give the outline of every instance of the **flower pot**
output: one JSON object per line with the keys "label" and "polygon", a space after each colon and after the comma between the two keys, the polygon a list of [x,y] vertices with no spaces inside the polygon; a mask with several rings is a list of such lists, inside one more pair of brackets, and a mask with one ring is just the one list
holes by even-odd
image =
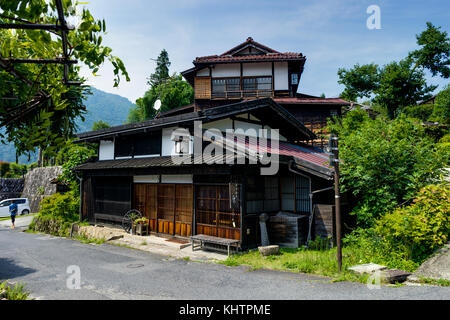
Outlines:
{"label": "flower pot", "polygon": [[148,225],[141,224],[137,224],[135,228],[136,232],[137,235],[141,235],[141,236],[149,234],[148,233]]}

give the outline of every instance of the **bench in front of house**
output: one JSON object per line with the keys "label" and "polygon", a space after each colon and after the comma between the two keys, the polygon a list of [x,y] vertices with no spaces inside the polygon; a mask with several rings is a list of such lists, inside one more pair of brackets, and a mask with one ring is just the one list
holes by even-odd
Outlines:
{"label": "bench in front of house", "polygon": [[[231,247],[234,247],[237,251],[240,241],[231,239],[222,238],[211,236],[201,234],[199,235],[191,236],[192,251],[195,251],[197,249],[206,248],[211,250],[215,250],[227,253],[229,257]],[[228,247],[227,249],[223,249],[218,246]],[[211,244],[216,246],[209,246]]]}
{"label": "bench in front of house", "polygon": [[111,222],[122,222],[123,218],[123,216],[112,215],[104,214],[96,214],[98,213],[94,214],[95,224],[97,224],[97,220],[99,220]]}

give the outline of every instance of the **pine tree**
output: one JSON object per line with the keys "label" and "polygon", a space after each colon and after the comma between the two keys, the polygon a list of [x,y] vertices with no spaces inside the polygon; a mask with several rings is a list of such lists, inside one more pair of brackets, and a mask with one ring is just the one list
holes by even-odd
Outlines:
{"label": "pine tree", "polygon": [[166,81],[169,77],[169,68],[171,64],[170,60],[169,59],[168,52],[164,49],[163,49],[158,57],[156,61],[157,63],[155,73],[151,74],[149,78],[147,83],[152,87],[157,86]]}

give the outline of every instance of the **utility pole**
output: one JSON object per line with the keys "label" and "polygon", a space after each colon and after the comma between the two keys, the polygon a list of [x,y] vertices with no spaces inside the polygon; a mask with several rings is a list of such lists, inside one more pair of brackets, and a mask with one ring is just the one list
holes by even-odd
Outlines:
{"label": "utility pole", "polygon": [[329,141],[330,155],[330,163],[334,168],[334,178],[335,200],[335,208],[336,230],[337,256],[338,266],[338,272],[341,272],[342,266],[342,258],[341,235],[341,212],[340,201],[339,178],[339,151],[338,138],[336,135],[332,134]]}

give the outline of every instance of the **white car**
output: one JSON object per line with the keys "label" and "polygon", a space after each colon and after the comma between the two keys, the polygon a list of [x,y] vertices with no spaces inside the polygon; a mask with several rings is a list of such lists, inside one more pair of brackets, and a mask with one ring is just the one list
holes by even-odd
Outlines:
{"label": "white car", "polygon": [[9,206],[10,206],[12,202],[10,201],[14,200],[16,204],[17,202],[18,208],[17,216],[18,215],[25,215],[30,213],[30,211],[29,202],[27,198],[14,198],[10,199],[6,199],[1,201],[0,204],[0,217],[8,217],[9,215]]}

